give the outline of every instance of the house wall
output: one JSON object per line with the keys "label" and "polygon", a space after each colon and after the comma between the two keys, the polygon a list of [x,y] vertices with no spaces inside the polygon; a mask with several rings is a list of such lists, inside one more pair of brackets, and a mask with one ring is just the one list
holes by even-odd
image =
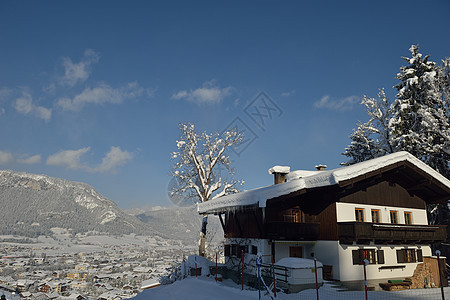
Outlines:
{"label": "house wall", "polygon": [[310,254],[314,254],[314,248],[315,242],[311,241],[275,241],[275,262],[277,262],[281,259],[290,256],[290,247],[293,246],[302,247],[302,250],[303,258],[309,259],[313,259],[315,257]]}
{"label": "house wall", "polygon": [[[225,245],[229,245],[236,244],[242,246],[249,246],[249,251],[246,253],[244,253],[244,264],[256,265],[256,259],[257,255],[251,254],[251,246],[256,246],[258,252],[262,254],[263,263],[271,264],[271,245],[268,239],[257,239],[235,238],[226,238],[225,241]],[[241,257],[240,255],[235,257],[225,257],[225,264],[235,264],[240,263]]]}
{"label": "house wall", "polygon": [[[339,278],[334,278],[343,281],[359,281],[364,280],[363,273],[363,265],[353,265],[352,250],[363,249],[369,249],[384,250],[385,264],[369,264],[366,270],[367,280],[373,280],[399,278],[405,279],[403,278],[412,276],[416,266],[421,262],[409,263],[397,263],[397,257],[396,250],[403,249],[406,247],[400,245],[394,246],[378,245],[356,246],[351,246],[339,245],[338,249],[339,263],[341,267],[339,273],[334,272],[334,265],[333,268],[333,274],[339,274]],[[407,247],[409,249],[422,249],[423,256],[431,256],[431,248],[425,244],[420,246]],[[380,270],[379,267],[386,266],[397,266],[399,265],[404,265],[405,269],[384,269]]]}
{"label": "house wall", "polygon": [[418,225],[428,225],[427,213],[425,209],[420,209],[401,207],[387,206],[383,206],[366,204],[350,203],[346,203],[338,202],[336,204],[337,222],[348,222],[355,221],[355,208],[364,208],[364,218],[365,222],[372,222],[371,213],[372,209],[380,209],[380,223],[390,223],[390,211],[393,210],[398,211],[399,224],[405,224],[404,212],[412,212],[412,223]]}
{"label": "house wall", "polygon": [[339,252],[339,248],[340,246],[338,241],[325,241],[319,240],[321,241],[317,241],[315,247],[313,248],[314,254],[318,261],[322,262],[323,265],[333,266],[333,278],[339,280],[340,275]]}

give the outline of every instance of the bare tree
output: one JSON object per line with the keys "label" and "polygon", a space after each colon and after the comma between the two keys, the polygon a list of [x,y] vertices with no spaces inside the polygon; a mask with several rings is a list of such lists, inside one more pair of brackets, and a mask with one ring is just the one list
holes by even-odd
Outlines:
{"label": "bare tree", "polygon": [[[194,125],[190,123],[183,123],[179,126],[181,133],[180,139],[177,142],[178,151],[172,153],[172,158],[175,162],[171,175],[176,179],[177,184],[173,186],[170,192],[171,197],[182,197],[186,200],[192,201],[196,203],[209,201],[228,194],[238,192],[238,187],[244,183],[232,178],[235,172],[231,165],[230,157],[227,153],[229,149],[242,143],[243,139],[243,135],[235,130],[209,134],[205,132],[200,134],[195,129]],[[204,256],[206,247],[205,242],[207,219],[207,215],[203,216],[199,247],[199,255]],[[220,173],[224,168],[225,174]]]}

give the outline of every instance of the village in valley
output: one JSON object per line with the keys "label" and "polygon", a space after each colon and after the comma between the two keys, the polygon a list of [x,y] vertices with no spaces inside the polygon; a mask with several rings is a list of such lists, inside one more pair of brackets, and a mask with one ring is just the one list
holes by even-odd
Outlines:
{"label": "village in valley", "polygon": [[0,246],[0,289],[12,299],[106,299],[119,299],[130,298],[136,295],[144,289],[152,286],[175,265],[180,262],[184,254],[193,253],[193,249],[186,247],[177,241],[166,240],[156,237],[147,237],[131,235],[126,236],[105,236],[93,234],[72,236],[60,230],[54,237],[27,238],[16,236],[0,236],[2,242]]}

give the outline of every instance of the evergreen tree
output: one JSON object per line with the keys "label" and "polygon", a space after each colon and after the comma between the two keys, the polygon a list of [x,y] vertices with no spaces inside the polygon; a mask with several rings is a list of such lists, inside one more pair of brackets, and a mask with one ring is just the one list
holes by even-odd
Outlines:
{"label": "evergreen tree", "polygon": [[429,164],[445,176],[449,177],[448,155],[444,151],[444,146],[449,140],[449,127],[448,112],[444,100],[441,87],[440,72],[434,62],[429,61],[429,55],[422,59],[422,55],[418,51],[418,47],[414,45],[410,48],[412,58],[402,58],[409,62],[409,65],[402,67],[400,73],[395,77],[401,81],[395,87],[398,91],[397,97],[392,106],[393,115],[389,123],[390,134],[391,136],[390,141],[395,152],[396,151],[405,150]]}
{"label": "evergreen tree", "polygon": [[364,123],[359,122],[356,129],[354,129],[352,134],[350,135],[351,143],[342,154],[351,158],[348,162],[342,164],[349,165],[385,155],[387,153],[392,153],[392,148],[390,144],[388,122],[391,116],[391,111],[389,102],[383,89],[378,93],[378,99],[376,99],[364,96],[361,104],[365,105],[367,113],[370,118],[368,122]]}
{"label": "evergreen tree", "polygon": [[391,105],[382,89],[377,99],[364,96],[362,102],[366,107],[369,121],[363,124],[359,124],[350,137],[352,141],[343,154],[351,158],[346,164],[351,164],[398,151],[407,151],[428,164],[447,178],[450,178],[450,116],[449,101],[450,73],[450,59],[443,60],[443,66],[437,66],[435,62],[429,61],[429,55],[422,58],[422,54],[418,52],[418,46],[412,45],[410,49],[411,54],[410,58],[403,57],[409,64],[402,67],[396,77],[401,82],[395,86],[398,92],[395,100]]}
{"label": "evergreen tree", "polygon": [[[350,135],[352,141],[343,154],[349,157],[349,161],[343,164],[348,165],[399,151],[407,151],[426,163],[450,180],[450,61],[449,57],[442,61],[442,66],[438,66],[435,62],[430,61],[428,55],[424,57],[418,51],[418,46],[412,45],[410,49],[411,54],[410,58],[403,57],[409,64],[402,67],[396,77],[401,82],[394,87],[397,91],[396,99],[390,104],[383,90],[380,91],[378,100],[364,96],[362,102],[366,107],[369,121],[363,124],[359,123],[356,130]],[[446,204],[428,206],[430,223],[448,224],[449,216],[449,210]]]}

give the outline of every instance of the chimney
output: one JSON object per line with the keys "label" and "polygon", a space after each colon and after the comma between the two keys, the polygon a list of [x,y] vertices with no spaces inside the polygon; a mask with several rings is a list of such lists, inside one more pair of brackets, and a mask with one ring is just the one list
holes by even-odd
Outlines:
{"label": "chimney", "polygon": [[288,166],[274,166],[268,170],[269,174],[273,174],[274,176],[274,184],[278,184],[282,183],[287,182],[287,175],[290,171],[290,167]]}
{"label": "chimney", "polygon": [[315,167],[317,171],[324,171],[327,167],[327,165],[319,164],[320,165],[316,165]]}

